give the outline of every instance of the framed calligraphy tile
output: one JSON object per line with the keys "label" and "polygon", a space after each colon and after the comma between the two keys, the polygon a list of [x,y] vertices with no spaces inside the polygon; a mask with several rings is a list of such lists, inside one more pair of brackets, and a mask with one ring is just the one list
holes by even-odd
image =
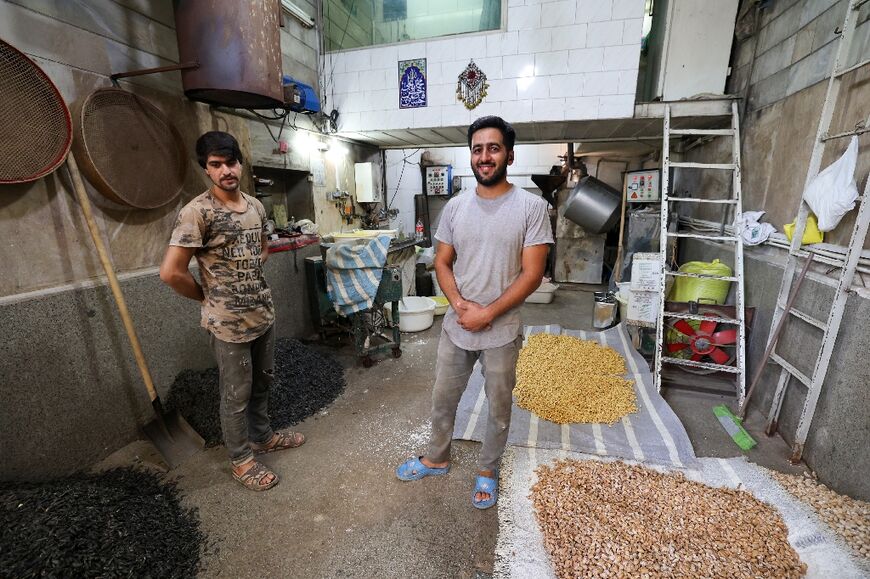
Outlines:
{"label": "framed calligraphy tile", "polygon": [[399,109],[427,107],[427,91],[426,58],[418,59],[398,61],[399,87]]}

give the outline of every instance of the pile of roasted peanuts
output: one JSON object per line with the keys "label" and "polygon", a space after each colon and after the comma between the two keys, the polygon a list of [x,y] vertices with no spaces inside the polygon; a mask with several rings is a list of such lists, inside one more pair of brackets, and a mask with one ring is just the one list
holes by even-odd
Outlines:
{"label": "pile of roasted peanuts", "polygon": [[870,559],[870,503],[839,494],[818,482],[808,475],[791,475],[770,471],[771,476],[793,495],[814,508],[820,518],[852,548],[855,554],[863,558]]}
{"label": "pile of roasted peanuts", "polygon": [[520,352],[517,368],[517,384],[513,393],[518,405],[549,421],[561,424],[570,423],[613,423],[630,413],[637,411],[633,381],[625,379],[625,360],[614,350],[596,342],[563,335],[542,334],[531,335]]}
{"label": "pile of roasted peanuts", "polygon": [[530,496],[557,578],[649,578],[680,577],[731,578],[740,577],[799,578],[807,569],[787,540],[787,528],[777,511],[745,491],[710,487],[688,480],[680,473],[666,474],[620,462],[561,460],[552,465],[541,465],[536,470],[538,477]]}

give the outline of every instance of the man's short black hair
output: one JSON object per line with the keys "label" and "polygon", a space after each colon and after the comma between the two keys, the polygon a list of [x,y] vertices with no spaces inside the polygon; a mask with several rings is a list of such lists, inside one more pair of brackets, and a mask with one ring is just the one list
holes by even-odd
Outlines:
{"label": "man's short black hair", "polygon": [[485,116],[477,119],[469,126],[467,136],[469,148],[471,148],[472,138],[473,134],[478,131],[485,128],[493,128],[497,129],[502,133],[504,144],[509,151],[513,150],[516,138],[516,133],[513,127],[501,118],[497,116]]}
{"label": "man's short black hair", "polygon": [[196,153],[198,162],[202,168],[206,168],[206,166],[209,155],[217,155],[222,157],[226,157],[228,161],[237,161],[243,164],[243,158],[237,141],[231,134],[220,131],[209,131],[200,136],[196,143]]}

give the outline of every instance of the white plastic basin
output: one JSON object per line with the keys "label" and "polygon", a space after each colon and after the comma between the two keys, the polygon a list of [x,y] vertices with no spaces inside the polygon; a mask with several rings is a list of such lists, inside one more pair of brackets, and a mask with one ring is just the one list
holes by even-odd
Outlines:
{"label": "white plastic basin", "polygon": [[526,298],[525,302],[530,303],[548,304],[552,302],[554,298],[554,295],[559,286],[556,284],[544,282],[530,295]]}
{"label": "white plastic basin", "polygon": [[398,302],[400,323],[399,324],[400,331],[405,332],[416,332],[428,329],[433,325],[436,306],[436,303],[430,297],[414,296],[408,296]]}

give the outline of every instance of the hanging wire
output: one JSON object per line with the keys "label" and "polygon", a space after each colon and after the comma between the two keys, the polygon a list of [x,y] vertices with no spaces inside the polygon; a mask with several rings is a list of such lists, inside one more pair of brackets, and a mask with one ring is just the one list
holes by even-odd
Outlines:
{"label": "hanging wire", "polygon": [[399,191],[405,168],[406,165],[420,165],[420,163],[409,162],[408,159],[412,156],[419,152],[422,148],[419,148],[402,158],[402,167],[395,191],[393,195],[387,204],[387,210],[389,210]]}
{"label": "hanging wire", "polygon": [[[331,65],[328,77],[328,82],[324,88],[324,97],[328,91],[331,92],[331,99],[335,101],[335,84],[334,80],[335,62],[334,55],[331,59]],[[341,50],[344,46],[344,43],[356,3],[356,0],[352,0],[348,9],[348,15],[337,49]],[[328,0],[326,2],[327,8],[330,4],[329,0]],[[324,98],[324,104],[326,104],[326,99]]]}
{"label": "hanging wire", "polygon": [[[283,113],[277,113],[277,109],[272,109],[275,116],[271,117],[263,115],[252,109],[246,109],[251,113],[261,119],[270,136],[275,143],[279,143],[281,137],[285,126],[286,126],[290,111],[287,109],[282,109]],[[280,123],[277,138],[273,133],[270,127],[270,123],[266,121],[274,121],[279,119]],[[296,128],[294,123],[294,129]]]}

